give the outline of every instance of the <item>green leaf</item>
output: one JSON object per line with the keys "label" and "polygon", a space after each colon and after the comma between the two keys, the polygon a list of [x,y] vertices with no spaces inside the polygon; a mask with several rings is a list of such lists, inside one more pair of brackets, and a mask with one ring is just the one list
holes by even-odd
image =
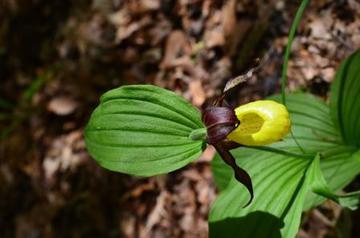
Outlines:
{"label": "green leaf", "polygon": [[309,174],[311,181],[311,190],[315,193],[325,198],[326,198],[330,199],[344,207],[346,207],[352,210],[356,210],[358,208],[360,200],[360,191],[350,193],[346,194],[338,195],[332,192],[329,186],[322,173],[320,166],[320,158],[322,157],[320,153],[315,157],[315,159],[314,164],[310,173]]}
{"label": "green leaf", "polygon": [[110,170],[141,176],[149,176],[169,172],[184,166],[199,157],[204,147],[204,140],[195,140],[194,134],[199,135],[200,129],[204,127],[202,123],[199,111],[175,93],[150,85],[134,85],[117,88],[106,93],[101,97],[100,105],[95,109],[85,130],[85,141],[88,150],[101,166]]}
{"label": "green leaf", "polygon": [[[301,213],[308,202],[312,203],[310,207],[314,205],[314,198],[319,198],[323,202],[324,196],[338,202],[342,205],[354,209],[359,203],[360,193],[356,192],[343,195],[334,195],[329,185],[326,192],[318,190],[323,188],[325,181],[314,183],[315,179],[319,179],[319,159],[310,159],[296,158],[265,151],[248,148],[238,149],[233,151],[235,157],[238,158],[238,165],[248,171],[253,180],[255,197],[253,203],[246,208],[241,207],[248,197],[245,188],[238,183],[235,179],[231,178],[229,184],[216,200],[211,210],[209,221],[210,231],[210,237],[259,237],[295,237],[300,224]],[[307,199],[307,196],[310,192],[312,188],[320,195],[312,196],[312,200]],[[351,158],[346,158],[359,164],[360,157],[358,154],[355,161]],[[334,154],[329,157],[323,159],[322,162],[333,159]],[[350,169],[347,162],[343,161],[342,165]],[[298,151],[295,149],[287,148],[288,151]],[[357,166],[357,174],[359,171],[359,166]],[[337,173],[336,177],[340,177]]]}
{"label": "green leaf", "polygon": [[309,182],[306,176],[307,171],[312,161],[301,158],[294,158],[276,154],[271,152],[261,151],[248,148],[234,150],[235,158],[243,158],[238,160],[239,166],[250,173],[253,180],[254,190],[255,196],[253,201],[248,207],[244,208],[242,206],[247,200],[247,193],[244,187],[239,184],[236,180],[232,179],[227,187],[219,196],[212,207],[209,220],[210,224],[210,237],[294,237],[298,229],[304,200],[309,188]]}
{"label": "green leaf", "polygon": [[[320,161],[320,165],[323,175],[323,176],[327,183],[330,192],[334,192],[339,191],[351,182],[360,172],[360,152],[355,150],[355,148],[347,146],[337,146],[326,151],[322,153],[322,157]],[[316,206],[320,204],[325,200],[324,196],[320,196],[313,193],[309,193],[306,199],[304,210],[307,210]]]}
{"label": "green leaf", "polygon": [[[289,112],[292,125],[292,129],[294,136],[304,150],[306,154],[312,154],[316,155],[317,152],[332,148],[343,144],[341,137],[338,131],[335,127],[330,117],[329,107],[321,100],[310,94],[296,93],[287,96],[287,108]],[[283,145],[287,147],[298,147],[291,135],[287,135],[284,141],[273,145],[275,147],[281,147]],[[280,96],[274,96],[269,98],[280,102]]]}
{"label": "green leaf", "polygon": [[[259,150],[263,148],[241,148],[232,151],[238,165],[246,170],[250,175],[253,181],[255,196],[254,202],[244,209],[242,207],[248,196],[244,188],[233,179],[232,171],[217,157],[213,160],[212,167],[216,182],[222,192],[216,201],[210,215],[210,231],[212,237],[236,237],[236,233],[244,237],[294,237],[299,226],[301,211],[305,208],[310,208],[324,201],[324,197],[310,192],[311,175],[307,175],[309,168],[313,169],[314,163],[311,163],[312,159],[303,159],[303,155],[296,157],[275,152],[279,149],[293,153],[302,153],[292,138],[289,134],[283,141],[271,145],[273,152]],[[308,155],[316,156],[318,152],[322,152],[323,158],[320,164],[322,172],[327,182],[330,191],[337,191],[349,183],[360,171],[360,154],[356,153],[356,148],[343,144],[339,133],[331,120],[329,108],[323,101],[309,94],[292,94],[287,97],[288,108],[290,115],[294,134],[300,144]],[[280,101],[279,95],[271,99]],[[223,229],[227,230],[225,234],[220,235]]]}
{"label": "green leaf", "polygon": [[331,89],[331,100],[330,104],[332,116],[337,127],[338,127],[345,142],[353,145],[360,146],[360,105],[358,102],[358,98],[360,94],[360,51],[357,51],[343,62],[337,72],[336,77]]}

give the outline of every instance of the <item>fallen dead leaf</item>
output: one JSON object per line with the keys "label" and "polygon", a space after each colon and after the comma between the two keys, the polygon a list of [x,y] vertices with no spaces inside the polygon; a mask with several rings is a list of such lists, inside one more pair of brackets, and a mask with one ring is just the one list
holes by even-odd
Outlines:
{"label": "fallen dead leaf", "polygon": [[188,58],[191,54],[191,46],[184,32],[177,30],[171,33],[168,37],[166,43],[165,50],[165,54],[161,64],[160,67],[164,69],[174,66],[176,59],[181,58]]}
{"label": "fallen dead leaf", "polygon": [[61,116],[65,116],[70,114],[73,113],[78,106],[78,103],[74,100],[68,97],[62,96],[60,96],[55,98],[50,101],[47,108],[48,110],[49,111],[57,115]]}
{"label": "fallen dead leaf", "polygon": [[225,44],[225,40],[224,36],[222,32],[218,30],[212,30],[214,31],[207,32],[205,35],[205,44],[206,48],[212,48],[218,46],[222,46]]}
{"label": "fallen dead leaf", "polygon": [[204,103],[206,99],[206,95],[204,90],[202,84],[201,80],[194,80],[196,81],[191,81],[189,85],[189,89],[190,93],[192,96],[192,103],[196,106],[200,106]]}
{"label": "fallen dead leaf", "polygon": [[215,155],[216,151],[214,147],[212,146],[208,146],[204,151],[198,160],[195,161],[198,162],[210,162],[213,158]]}

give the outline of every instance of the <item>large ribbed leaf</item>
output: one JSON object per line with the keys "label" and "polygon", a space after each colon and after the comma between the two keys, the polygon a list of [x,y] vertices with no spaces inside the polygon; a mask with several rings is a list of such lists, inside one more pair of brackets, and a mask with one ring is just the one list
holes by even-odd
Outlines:
{"label": "large ribbed leaf", "polygon": [[253,180],[254,192],[254,200],[248,207],[242,208],[248,198],[247,191],[236,180],[231,179],[225,190],[221,193],[212,207],[209,219],[210,227],[210,237],[240,237],[244,238],[251,237],[294,237],[299,226],[303,203],[308,190],[308,185],[309,181],[306,181],[306,172],[311,163],[311,159],[293,158],[269,152],[259,151],[252,149],[234,150],[234,157],[243,159],[239,160],[239,166],[249,172]]}
{"label": "large ribbed leaf", "polygon": [[[360,153],[355,148],[347,146],[340,146],[329,149],[322,153],[324,156],[320,163],[321,169],[331,191],[336,192],[340,190],[350,183],[360,172]],[[322,197],[313,193],[309,193],[306,199],[304,210],[307,210],[318,205],[324,201],[324,197]]]}
{"label": "large ribbed leaf", "polygon": [[204,144],[202,140],[194,141],[188,136],[193,132],[203,127],[200,114],[196,109],[179,96],[170,91],[149,85],[135,85],[131,86],[125,86],[109,91],[102,96],[100,104],[93,113],[85,130],[85,141],[88,150],[100,165],[110,170],[141,176],[149,176],[169,172],[179,168],[198,158],[202,151]]}
{"label": "large ribbed leaf", "polygon": [[[345,194],[335,194],[329,187],[327,182],[322,173],[320,165],[320,159],[325,155],[318,153],[313,163],[312,169],[307,176],[311,176],[311,191],[322,196],[332,200],[344,207],[346,207],[352,210],[356,210],[358,208],[360,201],[360,191],[353,192]],[[356,161],[359,163],[360,156],[360,151],[356,152],[358,153],[354,153],[353,157],[357,157]],[[351,160],[352,158],[348,158]]]}
{"label": "large ribbed leaf", "polygon": [[[302,209],[313,207],[325,199],[321,196],[311,193],[305,176],[312,163],[312,159],[297,158],[281,154],[254,149],[241,148],[231,151],[237,160],[238,165],[248,171],[253,181],[255,199],[251,205],[245,209],[241,207],[248,200],[248,195],[242,186],[233,179],[232,172],[217,156],[213,162],[212,167],[217,185],[223,190],[213,206],[210,217],[210,229],[212,237],[237,237],[236,234],[242,237],[294,237],[299,226]],[[305,94],[294,94],[287,97],[288,105],[292,123],[292,128],[294,135],[306,154],[314,157],[318,152],[322,152],[321,169],[330,189],[336,191],[342,188],[352,180],[360,171],[360,156],[354,147],[344,145],[330,118],[330,113],[327,105],[313,96]],[[297,153],[302,153],[290,135],[283,141],[272,145],[271,147]],[[220,236],[223,230],[229,232]],[[280,100],[274,96],[273,100]]]}
{"label": "large ribbed leaf", "polygon": [[[306,154],[315,154],[320,151],[335,147],[343,144],[339,132],[335,127],[330,117],[329,107],[324,102],[312,95],[298,93],[300,94],[292,94],[287,96],[287,108],[290,114],[293,135]],[[286,146],[297,147],[297,146],[293,138],[290,133],[283,142],[275,144],[273,145],[276,147]],[[280,102],[280,97],[277,96],[270,98]]]}
{"label": "large ribbed leaf", "polygon": [[[287,105],[292,121],[292,129],[294,136],[306,153],[316,154],[321,151],[324,156],[321,162],[321,169],[330,189],[333,191],[339,191],[352,181],[360,171],[360,158],[358,154],[354,155],[356,148],[347,145],[343,142],[339,133],[331,119],[329,107],[321,100],[309,94],[293,94],[287,96]],[[319,204],[325,199],[313,193],[309,193],[306,199],[304,211]],[[284,141],[273,145],[273,147],[287,147],[289,144],[292,149],[296,144],[289,134]],[[273,97],[274,100],[280,101],[280,97]]]}
{"label": "large ribbed leaf", "polygon": [[360,51],[357,51],[344,61],[337,72],[336,77],[331,89],[331,111],[333,118],[345,141],[349,144],[360,146],[360,105],[359,101],[360,89]]}

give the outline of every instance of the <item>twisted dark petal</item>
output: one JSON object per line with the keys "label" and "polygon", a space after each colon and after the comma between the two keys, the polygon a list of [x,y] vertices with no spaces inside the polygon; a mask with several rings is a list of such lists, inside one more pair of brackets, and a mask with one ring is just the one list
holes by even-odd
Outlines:
{"label": "twisted dark petal", "polygon": [[236,180],[243,184],[246,187],[250,194],[250,198],[248,202],[244,207],[248,206],[252,201],[254,196],[253,192],[253,188],[251,178],[247,172],[238,166],[237,166],[235,158],[234,158],[230,152],[228,147],[225,142],[220,142],[214,146],[219,154],[226,164],[228,164],[234,171],[234,173]]}
{"label": "twisted dark petal", "polygon": [[228,134],[236,128],[239,123],[237,118],[233,109],[226,107],[210,107],[203,112],[202,120],[205,125],[207,129],[207,143],[214,145],[219,142],[225,139]]}
{"label": "twisted dark petal", "polygon": [[217,151],[225,162],[227,164],[234,170],[235,178],[247,188],[250,194],[250,198],[248,203],[245,206],[249,205],[253,199],[253,191],[252,182],[250,177],[247,172],[238,166],[234,158],[230,152],[231,149],[239,147],[240,145],[234,142],[226,140],[227,135],[237,127],[240,123],[235,114],[234,110],[228,107],[210,107],[203,112],[202,120],[205,125],[207,129],[207,142],[215,147]]}

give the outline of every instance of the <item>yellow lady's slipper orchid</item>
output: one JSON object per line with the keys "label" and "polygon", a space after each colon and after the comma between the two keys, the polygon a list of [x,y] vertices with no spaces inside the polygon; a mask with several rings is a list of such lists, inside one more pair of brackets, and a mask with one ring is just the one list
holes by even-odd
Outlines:
{"label": "yellow lady's slipper orchid", "polygon": [[227,136],[228,139],[243,145],[254,146],[259,146],[269,144],[278,141],[284,137],[289,131],[291,123],[290,124],[289,114],[285,106],[274,101],[268,100],[261,100],[253,102],[240,106],[235,109],[235,113],[241,124]]}

